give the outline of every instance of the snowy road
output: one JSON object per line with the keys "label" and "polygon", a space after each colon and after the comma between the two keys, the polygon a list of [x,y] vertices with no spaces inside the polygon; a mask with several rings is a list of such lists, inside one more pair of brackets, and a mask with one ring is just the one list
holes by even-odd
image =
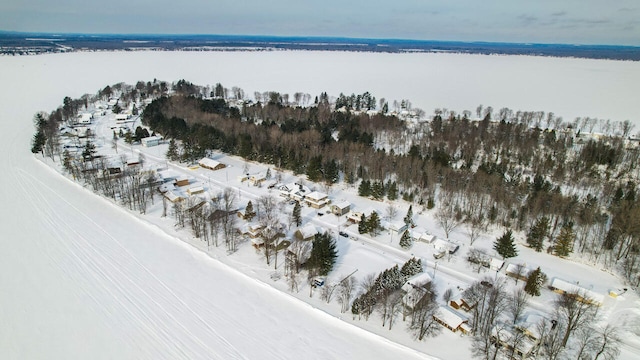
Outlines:
{"label": "snowy road", "polygon": [[[30,120],[37,110],[50,110],[59,104],[64,96],[80,97],[82,91],[89,91],[120,80],[120,76],[106,73],[90,63],[79,65],[72,74],[48,63],[51,57],[0,58],[0,78],[5,79],[0,106],[1,135],[0,146],[0,165],[4,169],[0,189],[2,204],[0,208],[0,350],[3,359],[304,359],[347,359],[424,358],[424,354],[417,353],[335,319],[267,286],[234,271],[176,239],[172,238],[58,175],[35,159],[28,151],[33,128]],[[133,82],[139,69],[133,64],[128,79]]]}

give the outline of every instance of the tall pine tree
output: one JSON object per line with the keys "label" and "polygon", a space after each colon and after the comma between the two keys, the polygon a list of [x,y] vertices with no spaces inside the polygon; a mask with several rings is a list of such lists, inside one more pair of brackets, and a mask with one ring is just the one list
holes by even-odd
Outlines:
{"label": "tall pine tree", "polygon": [[534,296],[540,296],[540,290],[546,281],[548,277],[541,270],[539,266],[536,270],[531,271],[527,279],[524,289],[529,295]]}
{"label": "tall pine tree", "polygon": [[499,238],[494,242],[494,249],[505,259],[517,256],[518,252],[515,246],[515,242],[511,230],[509,229]]}
{"label": "tall pine tree", "polygon": [[405,230],[402,235],[400,239],[399,244],[402,248],[407,249],[409,249],[412,245],[413,242],[408,230]]}
{"label": "tall pine tree", "polygon": [[300,203],[296,201],[294,206],[292,215],[295,225],[299,227],[300,226],[302,222],[301,211],[301,207]]}
{"label": "tall pine tree", "polygon": [[556,243],[553,248],[555,255],[562,257],[568,256],[572,251],[575,238],[575,234],[571,223],[567,223],[561,228],[560,233],[556,239]]}
{"label": "tall pine tree", "polygon": [[548,234],[549,228],[549,219],[546,217],[542,217],[536,221],[536,222],[531,228],[526,238],[527,244],[538,252],[542,251],[544,238]]}
{"label": "tall pine tree", "polygon": [[405,224],[409,227],[412,225],[413,225],[413,213],[412,206],[411,204],[403,220]]}
{"label": "tall pine tree", "polygon": [[329,233],[326,232],[321,234],[317,234],[314,240],[313,240],[311,252],[307,263],[307,267],[317,269],[317,274],[325,276],[333,269],[337,256],[336,242]]}

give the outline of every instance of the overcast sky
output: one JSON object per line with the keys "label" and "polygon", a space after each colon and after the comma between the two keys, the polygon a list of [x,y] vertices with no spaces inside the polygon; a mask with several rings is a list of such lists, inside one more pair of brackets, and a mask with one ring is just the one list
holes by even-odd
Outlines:
{"label": "overcast sky", "polygon": [[439,40],[630,45],[640,46],[640,0],[384,0],[154,0],[0,0],[0,30],[44,32],[102,33],[222,34],[304,36],[326,36]]}

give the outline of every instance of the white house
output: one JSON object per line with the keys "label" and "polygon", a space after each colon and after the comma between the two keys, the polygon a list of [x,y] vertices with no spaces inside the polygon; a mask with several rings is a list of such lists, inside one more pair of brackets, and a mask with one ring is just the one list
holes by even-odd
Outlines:
{"label": "white house", "polygon": [[347,201],[343,201],[345,200],[331,204],[330,208],[332,213],[338,216],[340,216],[348,213],[350,209],[350,203]]}
{"label": "white house", "polygon": [[318,209],[323,207],[329,203],[328,195],[324,193],[316,191],[313,192],[308,194],[307,194],[304,199],[307,204],[311,207]]}

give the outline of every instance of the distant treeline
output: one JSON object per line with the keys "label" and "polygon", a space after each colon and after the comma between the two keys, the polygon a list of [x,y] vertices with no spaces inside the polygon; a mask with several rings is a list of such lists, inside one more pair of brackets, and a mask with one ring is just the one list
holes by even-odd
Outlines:
{"label": "distant treeline", "polygon": [[179,50],[197,51],[218,50],[259,50],[274,49],[375,52],[449,52],[473,54],[527,55],[542,56],[626,60],[640,61],[640,47],[624,46],[590,45],[538,44],[437,41],[389,39],[376,39],[321,37],[289,37],[226,35],[170,35],[104,34],[100,35],[5,32],[0,32],[0,50],[6,54],[18,54],[38,52],[52,52],[82,50]]}

